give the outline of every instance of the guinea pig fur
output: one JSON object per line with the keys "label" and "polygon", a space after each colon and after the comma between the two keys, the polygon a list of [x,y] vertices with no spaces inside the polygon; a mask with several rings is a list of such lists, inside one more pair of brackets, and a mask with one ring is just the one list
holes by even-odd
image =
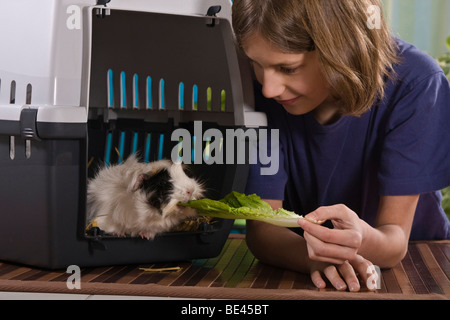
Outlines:
{"label": "guinea pig fur", "polygon": [[93,179],[89,181],[87,195],[88,221],[95,221],[100,229],[109,234],[120,236],[139,236],[150,240],[159,234],[169,231],[186,219],[196,216],[196,211],[190,208],[181,207],[177,204],[201,198],[204,191],[200,183],[196,180],[188,177],[185,173],[182,165],[169,160],[165,160],[149,163],[140,163],[133,154],[122,164],[102,168]]}

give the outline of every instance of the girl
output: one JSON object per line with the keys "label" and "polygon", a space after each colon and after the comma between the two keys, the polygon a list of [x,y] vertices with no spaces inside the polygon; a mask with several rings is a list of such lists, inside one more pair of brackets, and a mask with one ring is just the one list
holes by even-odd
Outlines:
{"label": "girl", "polygon": [[255,103],[267,113],[270,128],[280,130],[280,149],[280,171],[272,176],[261,176],[259,165],[252,166],[246,193],[257,193],[275,209],[282,207],[305,215],[314,220],[328,220],[332,223],[327,227],[315,225],[305,220],[298,221],[304,233],[250,221],[247,226],[247,242],[256,257],[266,263],[310,274],[313,282],[318,288],[325,288],[327,278],[337,290],[359,291],[361,287],[357,277],[358,272],[366,281],[372,263],[382,268],[392,268],[404,258],[410,240],[450,239],[450,224],[441,206],[441,190],[450,183],[450,86],[442,71],[434,60],[406,42],[391,36],[383,19],[374,24],[373,8],[382,8],[379,0],[235,0],[233,6],[233,25],[238,43],[251,62],[263,96]]}

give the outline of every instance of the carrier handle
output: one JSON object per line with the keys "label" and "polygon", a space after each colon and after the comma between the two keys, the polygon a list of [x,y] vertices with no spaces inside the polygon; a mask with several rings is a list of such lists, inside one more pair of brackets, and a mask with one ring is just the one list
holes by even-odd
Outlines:
{"label": "carrier handle", "polygon": [[210,24],[206,24],[208,25],[206,26],[213,27],[216,25],[216,19],[213,18],[218,16],[217,15],[221,10],[221,6],[219,5],[215,5],[217,6],[212,6],[208,8],[206,16],[211,17],[212,17],[211,22]]}
{"label": "carrier handle", "polygon": [[38,109],[32,108],[25,108],[21,110],[20,119],[20,133],[23,138],[27,140],[33,140],[40,141],[37,130],[36,121],[37,117]]}
{"label": "carrier handle", "polygon": [[106,8],[106,4],[110,2],[112,0],[97,0],[97,5],[104,5]]}
{"label": "carrier handle", "polygon": [[97,0],[97,5],[102,5],[106,8],[96,8],[95,11],[97,17],[101,18],[105,18],[105,17],[110,15],[110,11],[111,10],[107,9],[107,3],[108,3],[112,0]]}

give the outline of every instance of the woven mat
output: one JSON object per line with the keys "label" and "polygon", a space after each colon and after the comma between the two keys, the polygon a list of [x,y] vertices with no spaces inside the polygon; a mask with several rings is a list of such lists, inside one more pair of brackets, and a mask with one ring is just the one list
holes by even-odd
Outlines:
{"label": "woven mat", "polygon": [[[276,300],[319,299],[368,299],[372,300],[387,299],[450,299],[450,242],[414,243],[410,245],[408,254],[401,264],[393,269],[382,271],[381,289],[375,293],[364,291],[359,293],[339,292],[329,289],[320,291],[314,287],[309,276],[264,265],[255,259],[247,247],[245,240],[242,236],[230,236],[220,255],[216,258],[169,264],[121,266],[90,268],[81,268],[81,288],[69,290],[66,284],[70,276],[65,270],[51,271],[4,263],[0,263],[0,291],[17,292],[75,293],[80,294],[146,296],[217,299]],[[140,268],[168,268],[171,267],[180,267],[180,271],[166,272],[148,272]]]}

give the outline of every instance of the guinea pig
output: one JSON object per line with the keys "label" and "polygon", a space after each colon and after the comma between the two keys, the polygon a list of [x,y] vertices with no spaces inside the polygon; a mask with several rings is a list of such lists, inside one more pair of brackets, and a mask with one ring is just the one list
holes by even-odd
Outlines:
{"label": "guinea pig", "polygon": [[183,169],[183,165],[169,160],[162,160],[150,163],[140,163],[133,154],[124,163],[102,168],[88,184],[87,197],[87,216],[90,223],[95,222],[100,229],[109,234],[120,236],[137,236],[151,240],[157,235],[169,231],[186,219],[196,217],[196,210],[183,207],[177,204],[200,199],[205,191],[200,182],[187,176]]}

